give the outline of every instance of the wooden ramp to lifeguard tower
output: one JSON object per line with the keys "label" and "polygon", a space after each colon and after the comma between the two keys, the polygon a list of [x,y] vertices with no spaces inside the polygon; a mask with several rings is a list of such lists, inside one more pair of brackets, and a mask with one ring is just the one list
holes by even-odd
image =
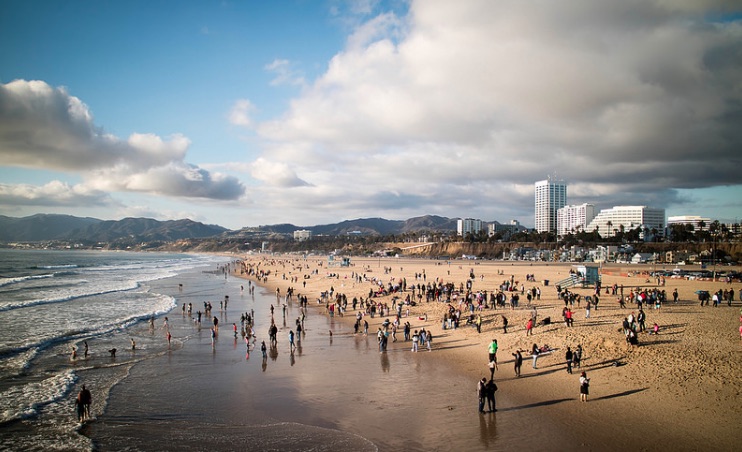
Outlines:
{"label": "wooden ramp to lifeguard tower", "polygon": [[600,283],[601,279],[600,274],[600,267],[596,264],[573,265],[573,271],[570,276],[558,282],[557,285],[562,288],[566,288],[578,286],[585,288],[589,286],[594,286]]}

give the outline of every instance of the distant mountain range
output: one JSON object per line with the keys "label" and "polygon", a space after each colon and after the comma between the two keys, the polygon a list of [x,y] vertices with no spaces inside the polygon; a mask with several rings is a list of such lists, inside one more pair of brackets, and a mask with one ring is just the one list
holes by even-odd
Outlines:
{"label": "distant mountain range", "polygon": [[205,224],[186,219],[181,220],[165,221],[143,218],[126,218],[115,221],[106,221],[94,218],[52,214],[39,214],[20,218],[0,216],[0,242],[31,242],[57,240],[62,241],[97,242],[109,242],[124,239],[140,242],[169,241],[191,238],[205,238],[219,235],[229,230],[220,226]]}
{"label": "distant mountain range", "polygon": [[291,234],[297,230],[304,229],[309,230],[315,235],[337,236],[358,233],[365,235],[396,235],[413,232],[432,231],[455,231],[457,226],[457,220],[438,216],[427,215],[406,220],[389,220],[381,218],[372,218],[348,220],[339,223],[313,226],[296,226],[292,224],[284,224],[265,226],[261,226],[257,228],[244,228],[240,231],[250,232],[252,231],[269,232],[280,234]]}
{"label": "distant mountain range", "polygon": [[162,221],[146,218],[125,218],[121,220],[109,221],[86,217],[52,214],[38,214],[21,218],[0,216],[0,242],[78,241],[82,243],[119,241],[123,240],[135,242],[174,241],[184,239],[192,239],[216,237],[236,237],[259,234],[266,235],[289,235],[300,229],[310,230],[313,235],[337,236],[358,233],[364,235],[398,235],[415,232],[452,232],[456,230],[457,219],[429,215],[402,220],[389,220],[378,218],[347,220],[339,223],[313,226],[296,226],[292,224],[282,224],[243,228],[239,230],[232,231],[217,225],[208,225],[187,219],[167,221]]}

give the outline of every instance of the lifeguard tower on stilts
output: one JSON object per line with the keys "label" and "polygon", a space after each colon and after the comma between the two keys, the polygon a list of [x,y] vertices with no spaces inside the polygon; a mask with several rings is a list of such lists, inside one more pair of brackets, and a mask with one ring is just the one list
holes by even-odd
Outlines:
{"label": "lifeguard tower on stilts", "polygon": [[586,288],[590,286],[601,286],[600,265],[598,264],[579,264],[572,266],[572,270],[569,277],[557,282],[557,285],[562,288],[577,287]]}

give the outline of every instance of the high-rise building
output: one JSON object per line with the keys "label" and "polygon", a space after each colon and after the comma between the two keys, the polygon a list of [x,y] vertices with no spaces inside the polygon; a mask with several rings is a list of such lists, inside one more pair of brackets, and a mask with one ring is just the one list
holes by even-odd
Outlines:
{"label": "high-rise building", "polygon": [[557,232],[557,211],[567,204],[567,184],[563,181],[554,181],[548,179],[535,183],[535,229],[539,232]]}
{"label": "high-rise building", "polygon": [[571,232],[573,233],[580,230],[587,231],[587,225],[592,221],[595,215],[595,205],[586,203],[581,205],[570,205],[560,208],[557,212],[557,234],[561,236]]}

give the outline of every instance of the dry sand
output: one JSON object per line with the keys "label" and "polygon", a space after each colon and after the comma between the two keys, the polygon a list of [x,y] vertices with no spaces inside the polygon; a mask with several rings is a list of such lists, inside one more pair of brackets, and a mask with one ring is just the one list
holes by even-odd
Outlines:
{"label": "dry sand", "polygon": [[[424,302],[410,308],[409,320],[413,329],[428,328],[434,333],[434,350],[430,357],[448,363],[462,373],[461,383],[473,387],[478,379],[488,375],[487,345],[494,337],[499,341],[498,368],[495,377],[500,389],[518,403],[513,406],[498,406],[499,412],[526,408],[536,410],[542,420],[574,433],[577,445],[590,438],[589,444],[603,444],[607,450],[639,445],[641,449],[734,450],[742,442],[740,388],[742,342],[739,335],[742,302],[735,301],[732,306],[700,307],[694,291],[733,288],[739,301],[742,284],[667,278],[664,287],[670,301],[659,310],[645,306],[648,328],[655,322],[660,325],[660,335],[639,334],[639,346],[629,349],[620,330],[623,318],[637,309],[632,304],[621,310],[615,296],[602,294],[598,308],[586,320],[584,306],[575,309],[574,327],[568,328],[561,322],[564,303],[558,299],[554,284],[569,275],[571,264],[517,263],[494,261],[352,258],[350,267],[329,266],[327,257],[249,256],[244,261],[270,275],[259,284],[284,295],[289,287],[309,298],[309,306],[323,313],[324,306],[317,303],[320,293],[333,287],[335,292],[347,295],[349,302],[355,297],[367,299],[372,282],[354,282],[353,273],[387,282],[406,278],[407,285],[437,281],[463,283],[474,273],[473,291],[496,291],[501,282],[511,277],[526,288],[540,287],[542,300],[534,302],[540,319],[551,317],[552,325],[535,327],[533,337],[525,337],[525,325],[531,313],[523,295],[518,309],[484,309],[481,335],[471,325],[443,331],[440,322],[448,306],[445,302]],[[603,270],[603,286],[623,285],[626,296],[633,287],[656,288],[656,281],[641,273],[651,271],[651,266],[606,266]],[[584,348],[582,367],[591,379],[590,402],[579,402],[579,370],[567,375],[563,357],[567,346]],[[515,378],[511,353],[517,349],[530,350],[533,343],[550,345],[557,351],[539,359],[537,371],[531,368],[530,354],[525,352],[521,378]],[[372,335],[385,318],[366,316]],[[508,335],[502,333],[501,314],[509,319]],[[592,295],[594,288],[572,288],[577,294]],[[392,295],[373,299],[392,306]],[[677,287],[680,303],[673,304],[671,294]],[[356,312],[347,313],[345,319],[352,324]],[[390,343],[390,347],[409,347],[409,343]],[[534,274],[536,282],[526,282],[526,274]],[[426,280],[415,280],[415,275],[425,272]],[[478,414],[472,409],[472,422]]]}

